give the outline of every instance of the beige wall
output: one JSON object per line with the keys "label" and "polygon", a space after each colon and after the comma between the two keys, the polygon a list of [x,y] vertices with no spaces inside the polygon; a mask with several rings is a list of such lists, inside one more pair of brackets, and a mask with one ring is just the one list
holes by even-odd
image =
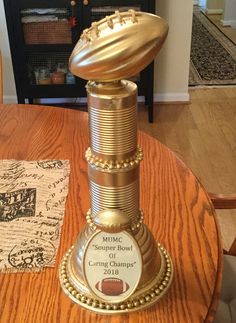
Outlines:
{"label": "beige wall", "polygon": [[[170,0],[157,0],[157,14],[166,19],[169,23],[170,28],[167,40],[164,46],[155,62],[155,84],[154,86],[155,100],[168,101],[183,101],[188,100],[188,86],[189,64],[190,54],[191,32],[193,1],[180,0],[176,1]],[[3,55],[4,71],[4,96],[5,102],[15,100],[16,93],[15,88],[9,46],[3,5],[3,1],[0,1],[0,46]]]}
{"label": "beige wall", "polygon": [[224,4],[224,0],[207,0],[207,9],[213,10],[214,9],[223,9]]}
{"label": "beige wall", "polygon": [[15,101],[16,99],[16,93],[14,79],[12,65],[8,38],[6,25],[4,9],[3,5],[3,1],[0,1],[0,46],[2,54],[3,64],[3,89],[4,101]]}
{"label": "beige wall", "polygon": [[233,27],[234,28],[236,28],[236,1],[234,0],[225,0],[224,8],[224,12],[221,21],[224,26],[229,26],[229,25]]}
{"label": "beige wall", "polygon": [[159,0],[156,2],[157,14],[168,20],[169,26],[169,33],[165,44],[164,45],[155,62],[155,83],[154,92],[158,94],[158,100],[165,100],[166,97],[168,101],[174,100],[172,101],[183,101],[188,99],[188,84],[189,68],[190,56],[191,36],[192,20],[193,2],[184,0],[172,1],[174,0]]}

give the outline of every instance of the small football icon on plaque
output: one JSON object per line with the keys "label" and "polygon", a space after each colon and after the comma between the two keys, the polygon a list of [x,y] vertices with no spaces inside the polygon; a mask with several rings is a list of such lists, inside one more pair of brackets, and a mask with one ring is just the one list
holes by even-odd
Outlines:
{"label": "small football icon on plaque", "polygon": [[128,283],[118,278],[112,277],[108,278],[105,278],[98,282],[97,283],[95,286],[97,289],[97,290],[101,292],[105,295],[112,296],[116,296],[122,294],[127,291],[128,291],[129,287]]}

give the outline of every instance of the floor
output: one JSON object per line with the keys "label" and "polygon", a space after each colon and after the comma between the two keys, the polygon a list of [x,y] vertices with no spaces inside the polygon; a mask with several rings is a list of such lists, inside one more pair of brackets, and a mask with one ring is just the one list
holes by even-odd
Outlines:
{"label": "floor", "polygon": [[[144,106],[139,106],[139,128],[143,131],[156,138],[166,145],[180,157],[193,171],[208,191],[219,193],[236,193],[236,87],[220,87],[216,88],[190,88],[191,103],[187,104],[159,104],[155,106],[155,116],[153,125],[147,122],[147,112]],[[236,210],[225,211],[217,211],[222,232],[224,239],[224,246],[227,250],[234,239],[236,230]]]}
{"label": "floor", "polygon": [[222,16],[221,14],[211,14],[206,16],[222,31],[222,32],[236,44],[236,30],[229,26],[222,26],[221,22]]}

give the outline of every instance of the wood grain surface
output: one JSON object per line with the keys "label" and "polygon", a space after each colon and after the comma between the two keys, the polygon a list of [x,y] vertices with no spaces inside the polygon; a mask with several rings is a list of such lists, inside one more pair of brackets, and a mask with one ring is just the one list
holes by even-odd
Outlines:
{"label": "wood grain surface", "polygon": [[141,207],[144,211],[145,221],[158,241],[164,245],[172,256],[175,271],[173,284],[166,296],[153,306],[143,311],[120,316],[104,316],[89,312],[74,304],[65,296],[60,287],[58,276],[58,268],[60,260],[68,248],[74,243],[79,231],[85,224],[85,214],[89,206],[87,167],[84,156],[84,152],[88,145],[88,137],[87,114],[74,110],[60,108],[25,105],[0,105],[0,159],[34,160],[41,159],[69,159],[71,164],[71,171],[64,223],[61,236],[61,242],[55,268],[48,268],[39,273],[0,274],[0,322],[16,323],[20,322],[39,323],[79,322],[83,323],[96,322],[110,322],[114,323],[139,322],[167,323],[176,322],[211,322],[213,317],[221,284],[222,260],[221,245],[213,207],[205,191],[188,168],[169,150],[156,140],[140,132],[139,143],[144,150],[144,160],[141,166]]}
{"label": "wood grain surface", "polygon": [[[191,168],[208,192],[227,194],[236,194],[236,174],[235,170],[236,158],[236,87],[198,88],[192,86],[189,90],[191,100],[189,104],[162,104],[160,103],[155,105],[154,121],[151,125],[148,121],[146,108],[142,105],[139,106],[138,123],[140,130],[152,136],[165,145],[181,158],[188,167]],[[224,249],[228,251],[236,236],[236,210],[217,210],[216,212],[220,226],[223,242]]]}
{"label": "wood grain surface", "polygon": [[2,71],[2,58],[1,49],[0,51],[0,104],[4,103],[3,102],[3,86]]}

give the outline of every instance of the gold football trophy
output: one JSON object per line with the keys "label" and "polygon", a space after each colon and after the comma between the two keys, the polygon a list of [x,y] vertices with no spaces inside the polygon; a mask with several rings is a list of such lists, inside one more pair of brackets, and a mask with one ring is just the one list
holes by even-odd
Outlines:
{"label": "gold football trophy", "polygon": [[153,236],[143,221],[143,213],[139,207],[139,165],[143,157],[142,149],[137,146],[137,85],[125,79],[136,75],[152,61],[160,49],[168,33],[168,24],[161,18],[151,14],[130,10],[126,12],[118,12],[95,23],[88,29],[84,30],[70,57],[70,69],[72,73],[89,81],[87,85],[88,101],[90,146],[86,152],[90,189],[91,208],[86,215],[87,224],[75,243],[64,256],[60,268],[60,280],[63,290],[73,301],[90,310],[105,314],[125,313],[142,309],[151,305],[163,296],[171,284],[173,273],[172,261],[165,248],[155,241]]}

